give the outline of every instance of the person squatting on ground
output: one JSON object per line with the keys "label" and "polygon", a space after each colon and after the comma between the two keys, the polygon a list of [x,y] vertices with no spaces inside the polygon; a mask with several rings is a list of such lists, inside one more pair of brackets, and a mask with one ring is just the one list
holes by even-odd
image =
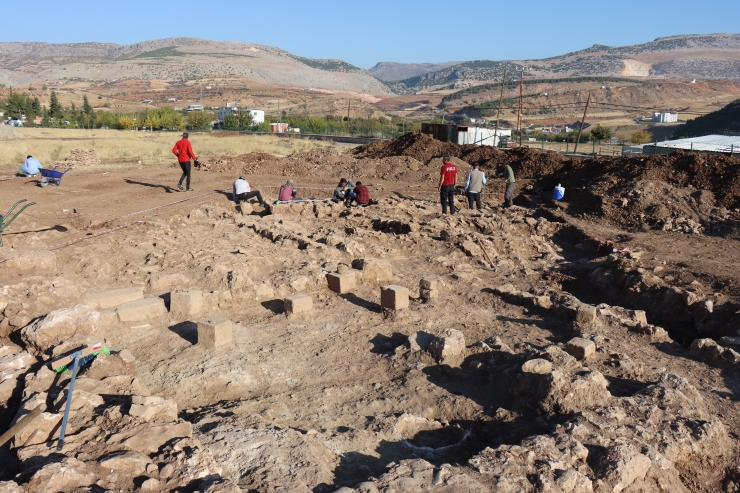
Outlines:
{"label": "person squatting on ground", "polygon": [[289,179],[285,184],[280,186],[278,197],[278,202],[285,202],[293,200],[301,200],[300,197],[297,197],[297,190],[294,186],[294,182]]}
{"label": "person squatting on ground", "polygon": [[177,142],[171,151],[177,156],[178,161],[183,173],[179,181],[178,186],[179,190],[183,190],[183,180],[187,179],[186,185],[187,191],[193,191],[190,186],[191,178],[191,159],[195,161],[197,167],[199,164],[188,139],[188,133],[186,132],[182,134],[182,139]]}
{"label": "person squatting on ground", "polygon": [[454,163],[450,162],[450,156],[446,154],[443,157],[443,164],[441,168],[439,184],[438,188],[440,193],[440,197],[442,208],[442,213],[447,215],[448,205],[449,205],[450,214],[454,215],[456,211],[454,203],[454,192],[457,179],[457,168]]}
{"label": "person squatting on ground", "polygon": [[465,189],[468,198],[469,208],[472,210],[475,202],[478,211],[482,210],[481,201],[481,195],[483,188],[487,181],[484,173],[479,168],[479,164],[474,164],[472,170],[468,173],[464,189]]}
{"label": "person squatting on ground", "polygon": [[39,172],[42,167],[39,161],[30,155],[28,155],[23,165],[19,167],[20,171],[27,177],[36,176]]}
{"label": "person squatting on ground", "polygon": [[349,192],[346,204],[349,208],[355,200],[359,205],[368,205],[370,202],[370,198],[369,189],[359,181],[358,181],[353,191]]}
{"label": "person squatting on ground", "polygon": [[355,186],[351,179],[349,180],[341,178],[339,183],[334,192],[332,199],[333,202],[341,202],[347,200],[347,194],[353,190]]}
{"label": "person squatting on ground", "polygon": [[506,164],[504,168],[504,178],[507,184],[504,196],[504,202],[502,207],[507,208],[513,206],[513,197],[514,191],[516,187],[516,182],[513,170],[510,165]]}
{"label": "person squatting on ground", "polygon": [[257,197],[260,207],[266,207],[260,191],[252,191],[249,183],[245,180],[244,176],[240,176],[233,184],[233,192],[232,194],[234,202],[241,208],[241,201],[246,201],[254,197]]}

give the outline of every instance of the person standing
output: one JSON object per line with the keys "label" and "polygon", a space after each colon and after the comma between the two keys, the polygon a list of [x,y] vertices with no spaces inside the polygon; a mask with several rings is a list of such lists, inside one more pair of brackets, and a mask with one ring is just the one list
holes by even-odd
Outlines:
{"label": "person standing", "polygon": [[32,177],[37,175],[42,167],[39,161],[30,155],[28,155],[23,165],[19,167],[20,171],[24,174],[25,177]]}
{"label": "person standing", "polygon": [[190,186],[191,178],[191,159],[197,162],[197,158],[193,152],[191,144],[188,139],[188,133],[186,132],[182,134],[182,139],[177,142],[171,151],[177,156],[178,161],[183,173],[179,181],[178,186],[179,190],[183,190],[183,181],[187,178],[186,185],[187,191],[193,191]]}
{"label": "person standing", "polygon": [[504,203],[502,207],[507,208],[513,206],[513,194],[516,187],[516,182],[513,170],[510,165],[506,164],[504,168],[504,177],[506,184],[506,188],[504,198]]}
{"label": "person standing", "polygon": [[250,185],[242,175],[233,183],[233,192],[232,196],[237,206],[240,206],[242,200],[245,201],[254,197],[257,197],[260,207],[266,207],[260,191],[252,191]]}
{"label": "person standing", "polygon": [[464,188],[467,193],[469,207],[472,211],[475,202],[478,211],[482,210],[481,202],[481,195],[483,188],[487,181],[484,173],[479,168],[479,164],[473,164],[473,169],[469,172],[466,179],[465,188]]}
{"label": "person standing", "polygon": [[450,156],[446,154],[443,157],[443,164],[441,168],[439,184],[438,188],[440,193],[440,197],[442,208],[442,213],[447,215],[448,205],[449,205],[450,214],[454,216],[456,212],[454,202],[454,192],[457,179],[457,168],[454,163],[450,162]]}

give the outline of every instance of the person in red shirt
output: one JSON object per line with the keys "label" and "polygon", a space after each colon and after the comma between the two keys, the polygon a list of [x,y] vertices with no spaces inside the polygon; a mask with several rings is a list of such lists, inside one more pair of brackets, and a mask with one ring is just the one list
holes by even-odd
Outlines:
{"label": "person in red shirt", "polygon": [[369,189],[364,185],[358,181],[353,191],[349,192],[349,197],[347,201],[347,206],[351,206],[353,201],[357,202],[361,205],[366,205],[370,203],[370,198]]}
{"label": "person in red shirt", "polygon": [[450,214],[455,215],[456,211],[454,203],[454,192],[457,179],[457,168],[454,163],[450,162],[450,156],[446,154],[443,157],[443,164],[441,169],[438,189],[439,189],[442,208],[442,213],[447,215],[448,204],[449,206]]}
{"label": "person in red shirt", "polygon": [[186,132],[182,134],[182,139],[177,142],[171,151],[177,156],[178,161],[183,173],[179,181],[178,186],[179,190],[183,190],[183,182],[187,177],[186,187],[188,192],[194,190],[190,188],[191,174],[191,159],[195,160],[197,165],[197,158],[193,152],[192,147],[188,139],[188,133]]}

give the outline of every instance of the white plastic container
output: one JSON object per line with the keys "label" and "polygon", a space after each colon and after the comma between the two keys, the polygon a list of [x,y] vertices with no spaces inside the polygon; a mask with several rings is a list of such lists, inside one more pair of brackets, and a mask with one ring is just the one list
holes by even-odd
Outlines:
{"label": "white plastic container", "polygon": [[558,201],[562,200],[564,196],[565,190],[561,185],[562,184],[559,184],[554,188],[553,193],[553,199]]}

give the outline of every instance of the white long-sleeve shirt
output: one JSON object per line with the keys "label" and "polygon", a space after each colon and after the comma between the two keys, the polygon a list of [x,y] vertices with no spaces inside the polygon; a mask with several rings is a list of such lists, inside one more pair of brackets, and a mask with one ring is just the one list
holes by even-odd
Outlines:
{"label": "white long-sleeve shirt", "polygon": [[251,192],[251,188],[249,184],[246,180],[238,179],[233,183],[233,198],[235,202],[237,196],[243,193],[247,193]]}

